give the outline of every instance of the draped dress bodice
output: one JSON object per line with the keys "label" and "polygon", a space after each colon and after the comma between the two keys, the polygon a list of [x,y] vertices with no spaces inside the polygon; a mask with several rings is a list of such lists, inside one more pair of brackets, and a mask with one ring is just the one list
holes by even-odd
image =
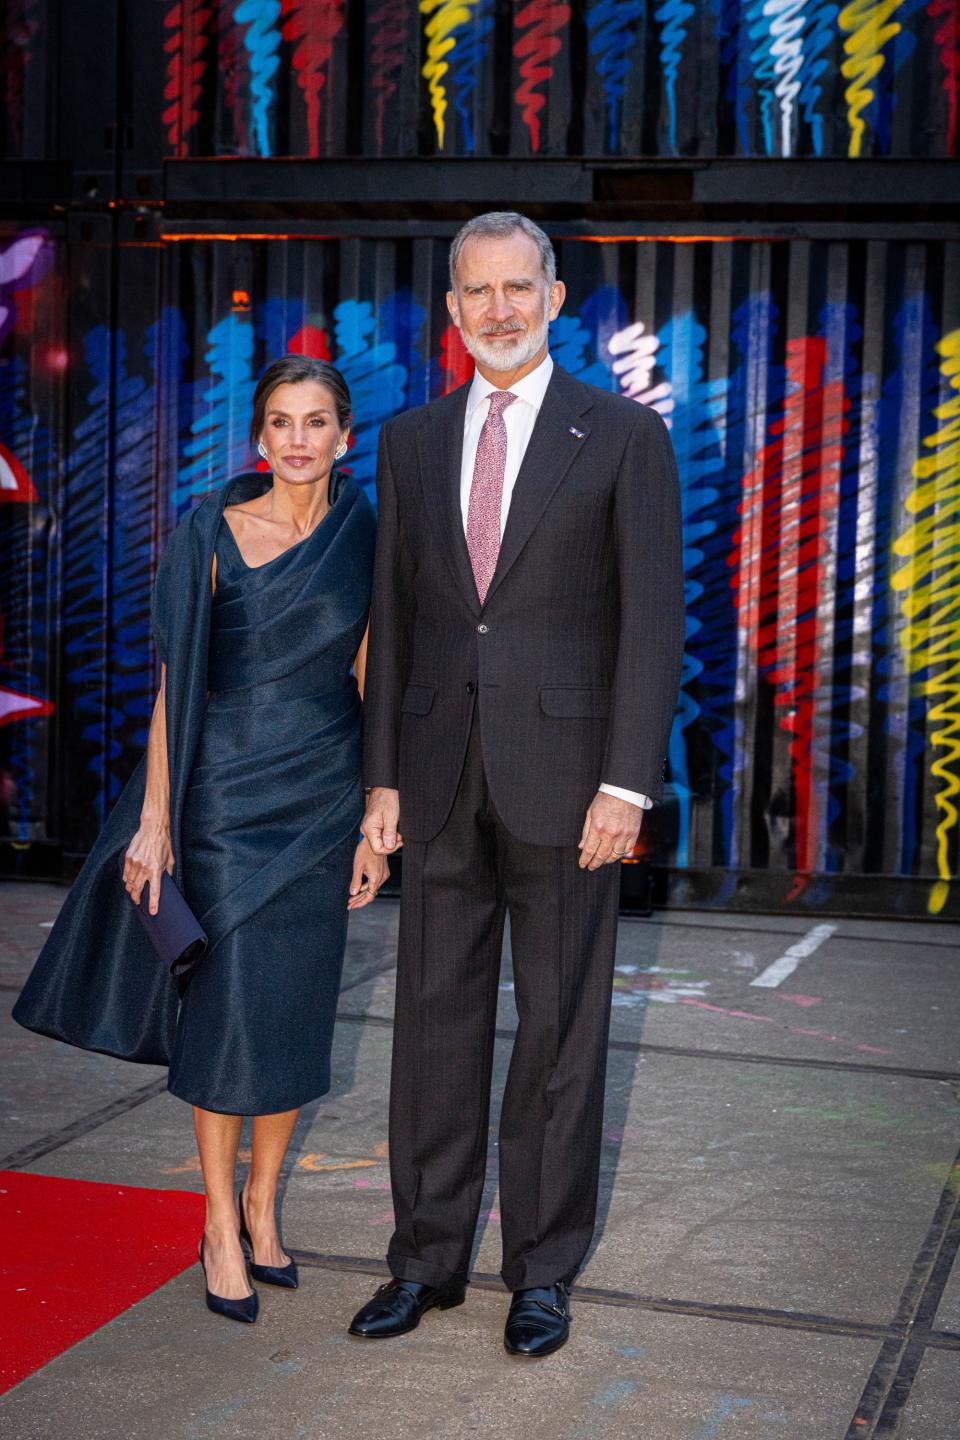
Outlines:
{"label": "draped dress bodice", "polygon": [[182,879],[213,945],[359,825],[362,809],[360,778],[360,702],[351,668],[364,634],[370,593],[370,556],[358,553],[353,534],[348,555],[337,556],[337,546],[347,528],[340,513],[348,496],[344,489],[314,532],[272,561],[255,568],[246,565],[225,515],[216,543],[217,582],[211,611],[206,714],[185,803],[183,847],[193,858]]}

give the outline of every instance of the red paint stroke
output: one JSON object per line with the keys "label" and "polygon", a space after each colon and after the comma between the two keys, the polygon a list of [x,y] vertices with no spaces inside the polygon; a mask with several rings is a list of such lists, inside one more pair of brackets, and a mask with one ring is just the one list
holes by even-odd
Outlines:
{"label": "red paint stroke", "polygon": [[0,1391],[5,1391],[196,1263],[196,1247],[203,1223],[204,1197],[195,1193],[96,1183],[2,1170],[0,1174],[0,1228],[4,1237],[4,1266],[0,1282]]}
{"label": "red paint stroke", "polygon": [[443,394],[449,393],[472,378],[474,371],[474,361],[465,348],[459,331],[454,325],[448,325],[441,336],[440,355],[440,364],[445,377]]}
{"label": "red paint stroke", "polygon": [[931,0],[927,7],[927,13],[934,21],[943,16],[943,23],[934,33],[934,42],[939,50],[941,63],[945,72],[941,87],[948,96],[948,116],[946,138],[946,154],[952,156],[957,155],[958,109],[960,105],[960,7],[955,0]]}
{"label": "red paint stroke", "polygon": [[217,62],[222,85],[224,107],[230,118],[231,132],[234,138],[233,153],[246,156],[250,149],[245,110],[245,102],[249,85],[248,54],[243,42],[245,28],[237,24],[234,13],[241,0],[222,0],[218,11]]}
{"label": "red paint stroke", "polygon": [[299,354],[322,360],[329,361],[331,357],[326,333],[321,327],[306,324],[288,340],[287,348],[288,353]]}
{"label": "red paint stroke", "polygon": [[[17,457],[5,446],[0,443],[0,504],[21,503],[32,503],[39,499],[36,489],[27,471]],[[0,682],[0,727],[25,719],[36,719],[51,715],[55,707],[53,702],[13,689]],[[0,666],[4,660],[4,616],[0,613]]]}
{"label": "red paint stroke", "polygon": [[889,1056],[895,1056],[896,1052],[865,1044],[853,1042],[844,1037],[805,1027],[784,1026],[773,1017],[716,1006],[704,1001],[691,997],[680,997],[679,1003],[706,1011],[731,1017],[761,1023],[770,1023],[790,1034],[817,1038],[833,1043],[840,1044],[861,1052]]}
{"label": "red paint stroke", "polygon": [[516,12],[514,19],[515,30],[529,32],[513,42],[513,55],[520,62],[519,71],[522,82],[514,93],[515,102],[521,107],[523,121],[528,130],[532,152],[538,152],[540,144],[540,126],[539,113],[546,103],[546,97],[536,88],[552,79],[553,71],[552,61],[562,48],[563,41],[555,34],[568,25],[572,14],[572,5],[553,3],[548,0],[532,0]]}
{"label": "red paint stroke", "polygon": [[163,96],[167,106],[162,115],[170,151],[176,158],[188,155],[187,138],[199,121],[199,106],[206,64],[203,54],[208,42],[206,27],[212,14],[212,6],[204,0],[177,0],[165,17],[164,28],[171,32],[164,44],[164,52],[167,56],[166,79]]}
{"label": "red paint stroke", "polygon": [[741,524],[733,535],[732,584],[749,647],[762,672],[778,688],[774,700],[781,728],[792,737],[788,749],[793,765],[796,879],[789,899],[795,899],[807,883],[815,865],[818,831],[818,799],[814,783],[818,672],[821,650],[830,637],[818,614],[831,521],[839,502],[842,438],[850,425],[845,416],[851,405],[840,380],[826,381],[827,345],[823,337],[803,337],[787,342],[787,393],[783,416],[770,426],[771,437],[742,481]]}
{"label": "red paint stroke", "polygon": [[344,0],[282,0],[281,13],[285,17],[281,33],[285,42],[300,42],[293,54],[292,62],[298,83],[304,95],[307,113],[308,154],[311,159],[320,155],[319,131],[320,127],[320,94],[327,80],[328,67],[333,53],[333,41],[344,25]]}
{"label": "red paint stroke", "polygon": [[384,150],[385,114],[387,103],[396,92],[400,73],[405,58],[409,19],[409,0],[387,0],[369,16],[366,23],[370,38],[370,85],[376,96],[375,105],[374,130],[378,151]]}
{"label": "red paint stroke", "polygon": [[13,503],[35,503],[39,498],[37,491],[27,471],[17,456],[0,442],[0,504]]}
{"label": "red paint stroke", "polygon": [[821,997],[815,997],[807,995],[797,994],[787,994],[777,990],[774,993],[778,999],[792,1003],[803,1008],[811,1008],[822,1003]]}

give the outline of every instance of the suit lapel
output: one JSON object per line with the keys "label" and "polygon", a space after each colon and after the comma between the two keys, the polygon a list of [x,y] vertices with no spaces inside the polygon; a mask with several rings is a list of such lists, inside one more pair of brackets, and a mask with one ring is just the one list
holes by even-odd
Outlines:
{"label": "suit lapel", "polygon": [[419,470],[426,508],[435,532],[438,546],[446,558],[456,581],[471,609],[478,614],[481,608],[464,535],[460,498],[463,434],[467,402],[471,381],[430,407],[429,422],[421,428],[418,437],[420,463]]}
{"label": "suit lapel", "polygon": [[581,418],[592,406],[589,388],[576,381],[563,370],[555,366],[515,484],[496,568],[487,596],[488,601],[522,551],[546,507],[589,435],[589,428]]}

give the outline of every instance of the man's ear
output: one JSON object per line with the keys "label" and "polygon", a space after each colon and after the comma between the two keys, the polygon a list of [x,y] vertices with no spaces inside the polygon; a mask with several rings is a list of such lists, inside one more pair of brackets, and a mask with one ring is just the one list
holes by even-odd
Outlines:
{"label": "man's ear", "polygon": [[565,300],[566,290],[564,283],[561,281],[557,281],[550,287],[549,318],[552,321],[557,317]]}
{"label": "man's ear", "polygon": [[446,301],[448,312],[454,325],[459,329],[460,325],[459,307],[455,292],[451,289],[446,294]]}

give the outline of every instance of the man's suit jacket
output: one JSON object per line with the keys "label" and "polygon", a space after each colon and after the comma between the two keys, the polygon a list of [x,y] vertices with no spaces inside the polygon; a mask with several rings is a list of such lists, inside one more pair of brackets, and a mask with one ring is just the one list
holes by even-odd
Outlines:
{"label": "man's suit jacket", "polygon": [[480,605],[465,541],[460,498],[462,443],[469,383],[441,399],[393,418],[381,430],[377,480],[379,524],[364,702],[364,784],[400,789],[400,833],[415,841],[428,841],[442,828],[456,794],[475,706],[491,800],[506,828],[519,839],[539,845],[576,845],[586,812],[601,782],[659,797],[678,687],[684,636],[680,499],[675,462],[667,428],[654,410],[583,383],[555,367],[515,484],[495,573],[484,605]]}

